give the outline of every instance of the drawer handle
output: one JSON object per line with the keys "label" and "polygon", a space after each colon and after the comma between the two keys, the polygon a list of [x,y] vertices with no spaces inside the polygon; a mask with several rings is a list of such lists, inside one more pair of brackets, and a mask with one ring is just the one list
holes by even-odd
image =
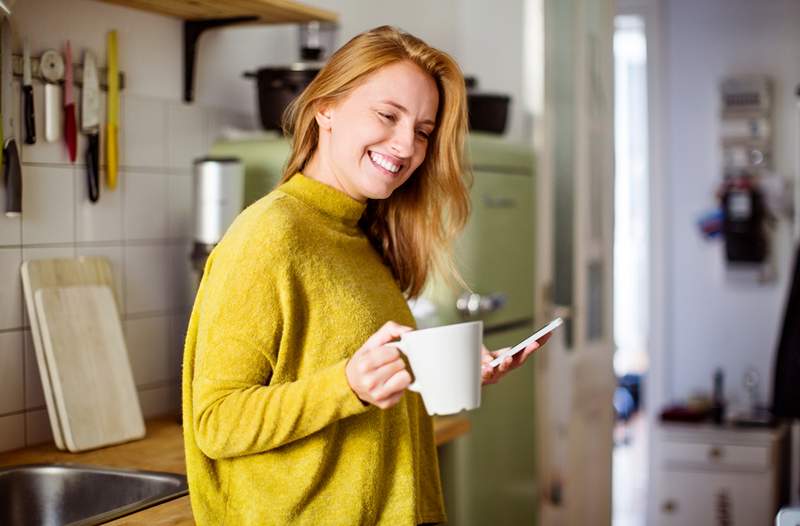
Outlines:
{"label": "drawer handle", "polygon": [[676,512],[678,508],[678,504],[673,500],[671,499],[663,503],[662,508],[662,512],[670,514]]}
{"label": "drawer handle", "polygon": [[709,451],[708,455],[709,459],[715,461],[720,460],[723,456],[723,449],[719,447],[712,447]]}

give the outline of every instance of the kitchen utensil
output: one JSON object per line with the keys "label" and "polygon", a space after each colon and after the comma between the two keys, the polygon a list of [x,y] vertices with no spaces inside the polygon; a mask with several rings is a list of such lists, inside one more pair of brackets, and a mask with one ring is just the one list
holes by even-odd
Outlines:
{"label": "kitchen utensil", "polygon": [[76,259],[50,259],[30,260],[23,262],[20,269],[27,312],[31,328],[31,334],[50,424],[56,446],[60,449],[65,449],[61,422],[53,395],[51,376],[43,347],[39,322],[34,303],[34,296],[36,291],[43,288],[86,284],[93,285],[105,285],[113,289],[113,278],[109,261],[101,257],[83,257]]}
{"label": "kitchen utensil", "polygon": [[65,141],[69,155],[70,162],[74,163],[76,158],[77,137],[73,75],[73,66],[70,42],[67,40],[65,48],[65,71],[64,104],[64,124],[65,122],[64,135]]}
{"label": "kitchen utensil", "polygon": [[406,357],[410,365],[414,380],[408,387],[411,391],[419,392],[429,415],[443,415],[457,413],[465,409],[469,410],[479,408],[481,400],[481,363],[482,321],[474,321],[463,323],[429,328],[403,333],[400,341],[386,344],[398,348]]}
{"label": "kitchen utensil", "polygon": [[477,92],[478,82],[474,76],[466,76],[465,81],[467,92],[469,127],[471,131],[482,131],[501,135],[505,131],[511,97],[504,94],[491,94]]}
{"label": "kitchen utensil", "polygon": [[63,128],[61,107],[62,103],[61,89],[58,83],[64,76],[64,61],[60,53],[53,49],[44,51],[40,58],[40,73],[45,81],[44,90],[44,126],[45,142],[55,142],[60,140]]}
{"label": "kitchen utensil", "polygon": [[322,62],[299,62],[287,67],[273,67],[261,68],[254,72],[245,72],[243,77],[256,79],[258,94],[259,111],[262,128],[269,130],[281,130],[281,120],[283,112],[290,102],[297,97],[314,78],[323,66]]}
{"label": "kitchen utensil", "polygon": [[18,217],[21,213],[22,185],[21,168],[16,141],[12,138],[6,141],[3,150],[3,156],[4,162],[3,167],[4,177],[4,181],[6,188],[6,202],[5,215],[8,217]]}
{"label": "kitchen utensil", "polygon": [[107,147],[106,161],[107,165],[107,184],[109,189],[113,189],[117,186],[118,170],[118,147],[117,140],[119,112],[119,85],[117,55],[117,32],[113,30],[108,33],[107,42],[107,84],[108,88],[107,103],[107,110],[108,114],[106,143]]}
{"label": "kitchen utensil", "polygon": [[91,51],[87,50],[84,52],[83,69],[83,80],[81,112],[81,131],[87,136],[88,142],[86,154],[86,167],[89,199],[94,203],[98,200],[100,191],[99,176],[99,159],[100,99],[99,84],[95,58]]}
{"label": "kitchen utensil", "polygon": [[475,131],[483,131],[498,134],[504,133],[507,124],[508,108],[511,100],[509,96],[500,94],[490,94],[468,93],[467,98],[470,130]]}
{"label": "kitchen utensil", "polygon": [[63,427],[64,439],[68,449],[77,452],[141,438],[145,435],[144,423],[119,317],[111,291],[107,286],[81,285],[39,289],[34,296],[36,310],[41,324],[42,338],[53,383],[54,396]]}
{"label": "kitchen utensil", "polygon": [[3,143],[3,172],[6,189],[6,204],[5,213],[7,217],[16,217],[21,213],[22,189],[21,169],[14,133],[14,122],[12,98],[12,87],[13,75],[11,59],[12,55],[12,29],[9,21],[6,17],[2,22],[2,32],[0,46],[0,80],[2,84],[0,96],[0,111],[2,115]]}
{"label": "kitchen utensil", "polygon": [[25,129],[25,144],[35,144],[36,140],[34,103],[31,73],[30,44],[28,38],[25,38],[23,44],[23,79],[22,83],[23,105]]}

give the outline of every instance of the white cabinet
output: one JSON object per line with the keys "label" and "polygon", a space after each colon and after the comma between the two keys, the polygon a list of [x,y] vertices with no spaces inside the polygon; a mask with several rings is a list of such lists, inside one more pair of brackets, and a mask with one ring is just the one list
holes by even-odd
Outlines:
{"label": "white cabinet", "polygon": [[697,525],[754,526],[772,524],[785,494],[788,457],[784,455],[786,444],[786,430],[783,426],[773,429],[747,429],[706,425],[662,424],[657,427],[654,443],[655,469],[653,474],[655,495],[651,516],[655,525]]}

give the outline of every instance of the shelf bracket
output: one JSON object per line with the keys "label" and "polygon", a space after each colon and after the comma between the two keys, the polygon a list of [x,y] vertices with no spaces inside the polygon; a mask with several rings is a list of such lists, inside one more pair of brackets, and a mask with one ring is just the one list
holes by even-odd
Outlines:
{"label": "shelf bracket", "polygon": [[213,19],[184,20],[184,27],[183,31],[184,41],[184,101],[188,103],[193,101],[194,95],[194,75],[197,43],[201,35],[205,30],[230,25],[238,24],[258,20],[259,16],[242,16],[233,18]]}

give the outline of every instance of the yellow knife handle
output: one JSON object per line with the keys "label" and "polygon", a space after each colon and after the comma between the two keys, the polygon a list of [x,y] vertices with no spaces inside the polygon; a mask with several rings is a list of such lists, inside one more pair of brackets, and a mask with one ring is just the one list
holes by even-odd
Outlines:
{"label": "yellow knife handle", "polygon": [[118,177],[118,147],[117,136],[119,120],[119,91],[117,55],[117,32],[113,30],[107,33],[107,83],[108,87],[107,104],[107,130],[106,161],[107,167],[106,176],[108,188],[112,190],[116,187]]}
{"label": "yellow knife handle", "polygon": [[109,189],[113,189],[117,186],[118,164],[117,128],[116,124],[107,124],[107,136],[106,140],[107,150],[107,168],[106,175],[107,185]]}

